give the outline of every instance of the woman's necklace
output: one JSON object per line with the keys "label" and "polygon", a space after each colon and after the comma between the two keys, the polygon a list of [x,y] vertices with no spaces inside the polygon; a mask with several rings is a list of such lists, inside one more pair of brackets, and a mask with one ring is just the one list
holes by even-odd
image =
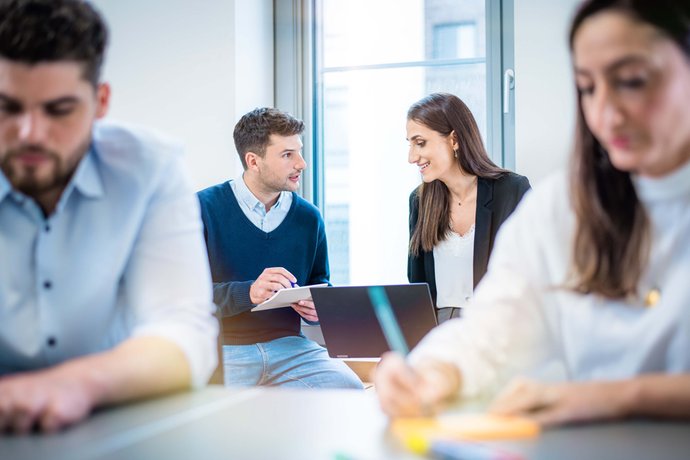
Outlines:
{"label": "woman's necklace", "polygon": [[[478,178],[475,176],[473,184],[470,187],[470,189],[475,186],[476,183]],[[467,200],[471,198],[472,193],[470,192],[464,201],[467,202]],[[464,200],[457,200],[458,206],[462,206],[463,203],[461,202]]]}

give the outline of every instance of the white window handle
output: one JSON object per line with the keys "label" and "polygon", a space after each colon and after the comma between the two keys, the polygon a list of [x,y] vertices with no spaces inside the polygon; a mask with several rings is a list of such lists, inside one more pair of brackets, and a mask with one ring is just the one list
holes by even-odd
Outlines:
{"label": "white window handle", "polygon": [[504,72],[503,81],[503,113],[506,114],[510,113],[510,90],[514,89],[515,83],[515,75],[513,69],[508,69]]}

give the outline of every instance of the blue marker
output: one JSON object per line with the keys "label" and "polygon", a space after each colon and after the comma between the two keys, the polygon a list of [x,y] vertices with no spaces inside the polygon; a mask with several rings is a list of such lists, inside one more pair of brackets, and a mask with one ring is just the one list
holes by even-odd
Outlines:
{"label": "blue marker", "polygon": [[387,342],[390,349],[404,356],[408,354],[409,350],[404,337],[395,316],[384,287],[380,286],[372,286],[368,288],[368,293],[374,308],[375,313]]}
{"label": "blue marker", "polygon": [[299,287],[299,285],[295,282],[290,281],[291,286],[292,288]]}
{"label": "blue marker", "polygon": [[522,456],[518,454],[502,450],[482,444],[478,443],[463,441],[453,441],[437,440],[430,443],[429,452],[433,458],[441,460],[523,460]]}

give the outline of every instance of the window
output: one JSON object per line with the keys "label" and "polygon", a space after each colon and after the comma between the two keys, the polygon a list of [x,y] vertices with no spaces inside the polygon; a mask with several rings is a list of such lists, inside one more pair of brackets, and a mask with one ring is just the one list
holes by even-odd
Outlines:
{"label": "window", "polygon": [[433,26],[433,59],[451,59],[460,58],[469,59],[477,57],[478,51],[476,41],[477,30],[475,22],[470,22],[466,23],[438,24]]}
{"label": "window", "polygon": [[[411,104],[430,93],[441,91],[454,93],[464,100],[475,116],[490,154],[498,164],[512,165],[503,142],[507,136],[501,109],[502,66],[509,51],[502,41],[502,9],[508,0],[281,0],[276,2],[276,105],[304,118],[313,135],[305,138],[305,152],[312,174],[305,181],[304,195],[320,207],[324,217],[328,239],[332,282],[340,284],[407,283],[406,271],[408,238],[408,196],[420,182],[418,170],[407,162],[408,144],[405,138],[406,111]],[[288,27],[284,16],[291,16],[294,25]],[[301,22],[301,18],[309,18],[309,24]],[[294,56],[301,58],[295,65]]]}

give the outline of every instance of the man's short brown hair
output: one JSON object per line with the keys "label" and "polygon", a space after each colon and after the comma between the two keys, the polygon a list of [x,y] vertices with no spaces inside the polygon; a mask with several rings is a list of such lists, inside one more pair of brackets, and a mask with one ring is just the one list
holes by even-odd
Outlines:
{"label": "man's short brown hair", "polygon": [[79,0],[0,0],[0,56],[8,60],[32,65],[45,62],[72,61],[83,65],[83,78],[95,86],[99,82],[108,36],[107,26],[101,16],[90,3]]}
{"label": "man's short brown hair", "polygon": [[264,156],[272,134],[286,137],[294,135],[301,135],[304,130],[304,123],[286,112],[281,111],[274,108],[265,107],[261,108],[257,108],[244,115],[235,126],[233,135],[236,148],[245,171],[247,167],[245,156],[247,152],[252,152],[262,157]]}

